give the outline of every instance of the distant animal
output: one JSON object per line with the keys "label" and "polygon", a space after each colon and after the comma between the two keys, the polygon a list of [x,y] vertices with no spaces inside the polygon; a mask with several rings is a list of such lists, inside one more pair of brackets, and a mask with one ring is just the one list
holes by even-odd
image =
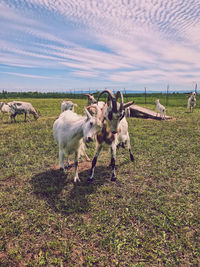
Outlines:
{"label": "distant animal", "polygon": [[187,107],[188,105],[188,110],[191,112],[193,112],[193,109],[196,105],[196,94],[197,93],[193,92],[188,99],[188,103]]}
{"label": "distant animal", "polygon": [[16,115],[25,114],[25,116],[24,121],[26,122],[27,121],[26,119],[28,116],[28,122],[29,120],[30,122],[29,115],[30,114],[32,114],[33,115],[35,120],[37,120],[39,117],[39,115],[35,109],[32,105],[32,104],[28,102],[18,101],[12,101],[14,102],[10,102],[9,104],[11,111],[11,122],[16,122],[16,118],[15,120]]}
{"label": "distant animal", "polygon": [[166,108],[162,105],[160,104],[159,99],[156,99],[155,104],[156,102],[157,115],[158,117],[158,113],[160,113],[160,117],[163,119],[165,119],[166,113]]}
{"label": "distant animal", "polygon": [[[2,113],[2,115],[5,113],[9,114],[8,115],[8,121],[10,116],[11,110],[10,105],[9,104],[11,103],[0,102],[0,113]],[[3,116],[2,117],[3,119]]]}
{"label": "distant animal", "polygon": [[101,109],[104,107],[105,103],[106,102],[100,101],[98,101],[94,98],[95,97],[90,94],[83,94],[88,97],[88,101],[87,106],[89,106],[93,104],[97,104],[100,108]]}
{"label": "distant animal", "polygon": [[130,107],[129,107],[125,109],[125,115],[127,118],[131,117],[131,112]]}
{"label": "distant animal", "polygon": [[61,112],[65,111],[66,110],[72,110],[74,113],[74,107],[78,105],[77,104],[72,102],[73,101],[62,101],[61,104]]}
{"label": "distant animal", "polygon": [[64,171],[64,156],[66,156],[68,163],[68,155],[75,153],[75,157],[74,162],[75,162],[74,175],[74,182],[80,181],[78,173],[78,161],[80,153],[81,145],[82,140],[86,142],[91,142],[96,132],[100,130],[102,126],[102,122],[98,118],[94,117],[90,114],[85,107],[85,111],[87,116],[85,117],[79,115],[70,110],[64,111],[54,123],[53,126],[53,135],[59,147],[59,155],[60,169]]}
{"label": "distant animal", "polygon": [[[116,174],[115,166],[116,156],[116,150],[117,146],[121,143],[125,144],[127,143],[129,151],[131,161],[134,161],[134,157],[131,150],[130,142],[130,138],[128,132],[128,125],[125,116],[125,109],[134,103],[134,100],[124,104],[123,99],[123,95],[119,90],[115,96],[110,90],[104,90],[99,96],[99,97],[104,93],[108,94],[108,98],[106,103],[102,110],[98,106],[98,111],[97,115],[103,123],[103,127],[96,135],[96,148],[95,155],[92,161],[92,166],[90,172],[90,177],[88,178],[88,182],[93,181],[94,177],[94,171],[98,157],[102,148],[103,143],[109,144],[111,151],[111,160],[110,165],[112,168],[112,176],[111,181],[115,181],[117,179]],[[120,96],[120,103],[117,102],[117,100]]]}

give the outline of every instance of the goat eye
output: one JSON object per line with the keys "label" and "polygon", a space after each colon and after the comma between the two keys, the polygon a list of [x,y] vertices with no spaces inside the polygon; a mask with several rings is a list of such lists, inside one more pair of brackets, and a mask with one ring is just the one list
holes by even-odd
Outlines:
{"label": "goat eye", "polygon": [[94,123],[90,122],[90,126],[93,126],[93,124]]}

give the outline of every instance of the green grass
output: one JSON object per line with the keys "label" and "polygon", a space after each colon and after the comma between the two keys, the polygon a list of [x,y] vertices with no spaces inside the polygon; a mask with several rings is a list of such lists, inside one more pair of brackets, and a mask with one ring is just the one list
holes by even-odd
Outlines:
{"label": "green grass", "polygon": [[[17,123],[7,123],[6,115],[0,122],[0,164],[1,168],[0,177],[0,266],[199,266],[199,213],[200,141],[200,108],[196,108],[193,113],[187,113],[185,99],[175,98],[169,101],[167,113],[175,118],[167,121],[148,120],[136,118],[128,118],[130,136],[135,159],[134,163],[130,162],[127,150],[119,149],[117,153],[117,182],[110,182],[111,172],[109,168],[109,150],[106,146],[100,154],[95,173],[95,182],[88,185],[86,181],[89,174],[90,163],[83,161],[80,165],[79,175],[82,181],[79,185],[73,185],[73,167],[65,175],[58,170],[58,149],[52,137],[52,125],[60,111],[60,99],[22,99],[31,102],[41,113],[39,120],[23,123],[23,116],[17,116]],[[82,113],[86,100],[74,100],[79,106],[75,111]],[[93,158],[95,144],[90,144],[87,150],[88,155]],[[148,103],[147,107],[155,110],[155,105]],[[165,104],[165,100],[161,98],[161,103]],[[134,103],[139,103],[137,98]]]}

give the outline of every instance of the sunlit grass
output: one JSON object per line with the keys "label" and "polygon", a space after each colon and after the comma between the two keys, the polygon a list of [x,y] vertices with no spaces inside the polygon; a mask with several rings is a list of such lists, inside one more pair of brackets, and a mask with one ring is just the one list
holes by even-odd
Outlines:
{"label": "sunlit grass", "polygon": [[[200,111],[198,107],[191,113],[187,113],[186,106],[181,104],[183,100],[177,100],[177,106],[173,105],[167,107],[167,113],[174,119],[165,121],[147,120],[135,118],[128,118],[130,136],[135,158],[135,163],[130,162],[127,150],[119,149],[117,153],[117,182],[110,182],[111,172],[109,168],[109,149],[105,147],[100,155],[95,172],[95,182],[88,185],[86,181],[89,174],[90,163],[86,162],[80,163],[80,177],[82,181],[78,187],[72,183],[73,168],[66,174],[61,173],[57,168],[58,160],[58,149],[52,137],[52,126],[54,121],[60,113],[60,99],[24,99],[30,101],[41,113],[39,120],[28,123],[23,122],[23,116],[17,116],[17,123],[7,123],[6,117],[0,121],[0,204],[1,208],[0,217],[0,266],[7,266],[153,266],[198,266],[199,252],[199,202],[200,144]],[[86,100],[73,100],[79,105],[76,111],[83,114],[83,110]],[[91,143],[87,150],[88,155],[92,158],[95,145]],[[155,110],[154,101],[146,107]]]}

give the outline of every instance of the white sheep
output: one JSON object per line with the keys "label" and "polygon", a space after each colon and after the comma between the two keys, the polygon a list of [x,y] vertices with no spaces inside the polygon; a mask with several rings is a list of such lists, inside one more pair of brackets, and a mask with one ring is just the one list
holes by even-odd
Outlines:
{"label": "white sheep", "polygon": [[159,99],[156,99],[155,104],[156,102],[157,115],[158,117],[158,113],[160,113],[160,117],[163,119],[165,119],[166,113],[166,108],[162,105],[160,104]]}
{"label": "white sheep", "polygon": [[72,102],[73,101],[62,101],[61,104],[61,112],[65,111],[66,110],[72,110],[74,113],[74,107],[78,105],[77,104]]}
{"label": "white sheep", "polygon": [[194,91],[188,99],[188,110],[191,112],[193,112],[193,109],[196,105],[196,94]]}
{"label": "white sheep", "polygon": [[12,101],[14,102],[10,102],[9,105],[11,109],[11,123],[14,119],[14,122],[16,122],[15,117],[19,114],[25,114],[25,118],[24,120],[26,123],[26,117],[28,117],[28,122],[29,120],[29,114],[31,114],[33,115],[35,120],[36,120],[40,117],[39,116],[35,109],[32,105],[32,104],[28,102],[18,101]]}
{"label": "white sheep", "polygon": [[53,134],[56,141],[59,147],[59,155],[60,169],[64,171],[64,156],[66,156],[68,161],[68,155],[75,153],[74,182],[80,181],[78,173],[78,160],[80,153],[81,144],[82,140],[86,142],[92,141],[95,133],[101,129],[102,125],[101,121],[97,118],[92,116],[86,108],[85,110],[87,117],[81,116],[69,110],[63,112],[59,117],[53,124]]}

